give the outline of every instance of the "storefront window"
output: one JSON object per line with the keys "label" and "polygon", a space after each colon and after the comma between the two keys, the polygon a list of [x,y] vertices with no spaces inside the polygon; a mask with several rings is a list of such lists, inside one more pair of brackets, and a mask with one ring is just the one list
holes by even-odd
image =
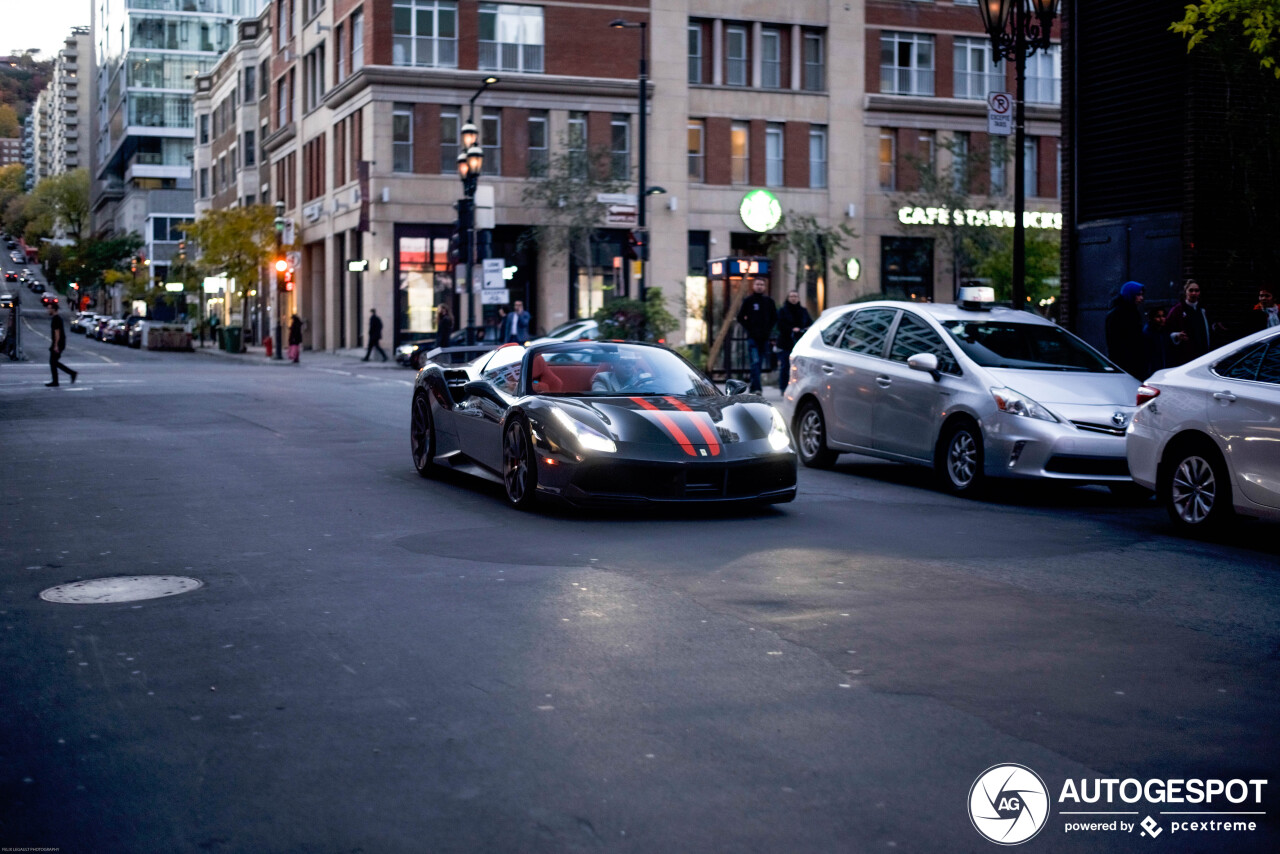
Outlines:
{"label": "storefront window", "polygon": [[447,237],[401,236],[398,242],[398,270],[397,319],[401,335],[434,332],[436,328],[435,308],[440,302],[449,300],[452,287],[452,274],[448,271],[447,257],[448,241]]}

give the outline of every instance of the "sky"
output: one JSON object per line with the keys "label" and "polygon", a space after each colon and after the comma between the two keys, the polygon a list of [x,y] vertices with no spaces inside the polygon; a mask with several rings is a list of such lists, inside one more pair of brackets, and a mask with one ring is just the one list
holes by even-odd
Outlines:
{"label": "sky", "polygon": [[42,59],[51,58],[63,45],[73,26],[86,26],[90,24],[91,0],[4,0],[4,25],[0,27],[0,53],[36,48],[40,50]]}

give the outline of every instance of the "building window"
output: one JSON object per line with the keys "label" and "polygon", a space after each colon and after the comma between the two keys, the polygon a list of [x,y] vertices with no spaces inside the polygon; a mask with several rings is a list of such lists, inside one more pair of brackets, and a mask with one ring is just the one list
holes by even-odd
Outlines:
{"label": "building window", "polygon": [[256,67],[249,66],[243,69],[243,81],[244,101],[248,103],[254,100],[257,95],[256,72]]}
{"label": "building window", "polygon": [[703,46],[703,31],[701,25],[696,23],[688,25],[688,83],[693,84],[699,84],[703,82],[702,77]]}
{"label": "building window", "polygon": [[881,35],[881,92],[887,94],[912,95],[934,95],[934,36],[916,33],[886,32]]}
{"label": "building window", "polygon": [[263,60],[259,70],[259,88],[258,97],[260,100],[269,96],[269,60]]}
{"label": "building window", "polygon": [[457,67],[457,4],[452,0],[397,0],[393,5],[393,24],[392,55],[393,65],[427,67]]}
{"label": "building window", "polygon": [[317,15],[324,8],[325,4],[324,0],[304,0],[305,4],[305,19],[309,20]]}
{"label": "building window", "polygon": [[255,138],[256,134],[254,130],[245,130],[243,136],[244,136],[242,149],[243,149],[245,167],[253,167],[256,163],[256,150]]}
{"label": "building window", "polygon": [[725,27],[724,38],[726,61],[726,84],[732,86],[746,86],[748,82],[748,32],[745,27],[735,26]]}
{"label": "building window", "polygon": [[412,105],[404,104],[395,104],[393,111],[393,172],[413,172],[413,137],[412,132],[413,116]]}
{"label": "building window", "polygon": [[823,91],[825,87],[825,70],[824,37],[819,33],[805,33],[803,43],[803,90],[808,91]]}
{"label": "building window", "polygon": [[954,94],[955,98],[985,100],[991,91],[1004,91],[1005,81],[1005,72],[1003,62],[993,65],[990,39],[957,37],[955,41],[954,58]]}
{"label": "building window", "polygon": [[1025,195],[1028,197],[1040,195],[1038,188],[1038,139],[1033,137],[1026,137],[1024,141],[1023,157],[1025,184]]}
{"label": "building window", "polygon": [[528,177],[541,178],[547,176],[549,163],[549,136],[548,115],[546,111],[531,111],[528,122]]}
{"label": "building window", "polygon": [[540,73],[544,70],[544,35],[543,12],[542,7],[507,4],[481,3],[479,13],[479,70],[487,70]]}
{"label": "building window", "polygon": [[325,93],[325,83],[324,79],[325,65],[325,46],[321,44],[308,53],[304,58],[304,112],[309,113],[318,107]]}
{"label": "building window", "polygon": [[291,119],[289,99],[289,95],[286,77],[282,77],[277,83],[276,88],[277,114],[277,127],[283,127],[288,124]]}
{"label": "building window", "polygon": [[954,133],[951,149],[952,159],[952,190],[958,193],[968,193],[968,184],[970,140],[969,133],[959,131]]}
{"label": "building window", "polygon": [[209,114],[201,114],[199,117],[199,140],[200,144],[205,145],[209,143],[210,136],[209,131]]}
{"label": "building window", "polygon": [[747,184],[749,180],[749,129],[746,123],[732,123],[731,128],[730,146],[731,154],[731,184]]}
{"label": "building window", "polygon": [[568,126],[567,145],[569,160],[570,177],[577,179],[586,179],[588,175],[587,140],[587,121],[585,112],[574,111],[569,114]]}
{"label": "building window", "polygon": [[1002,136],[993,136],[990,143],[990,196],[1004,196],[1008,192],[1007,179],[1008,143],[1007,138]]}
{"label": "building window", "polygon": [[770,124],[766,129],[766,185],[776,187],[782,186],[784,179],[784,143],[783,126],[776,124]]}
{"label": "building window", "polygon": [[334,29],[335,53],[335,85],[344,81],[347,77],[346,66],[346,60],[347,54],[345,42],[346,30],[344,24],[337,24]]}
{"label": "building window", "polygon": [[484,174],[491,176],[502,176],[501,121],[501,109],[487,109],[483,112],[480,128],[480,140],[484,153]]}
{"label": "building window", "polygon": [[351,69],[352,73],[363,67],[364,61],[363,14],[361,9],[351,15]]}
{"label": "building window", "polygon": [[630,172],[630,124],[629,117],[624,114],[614,114],[611,121],[611,178],[616,181],[624,181],[629,180]]}
{"label": "building window", "polygon": [[881,129],[879,143],[878,170],[878,182],[880,190],[891,191],[896,190],[896,132],[892,129]]}
{"label": "building window", "polygon": [[688,176],[690,182],[701,183],[705,181],[705,121],[701,119],[690,119],[688,123]]}
{"label": "building window", "polygon": [[460,128],[459,113],[455,110],[448,108],[441,111],[441,174],[448,174],[457,171],[457,159],[459,155],[460,137]]}
{"label": "building window", "polygon": [[936,132],[931,130],[920,130],[917,137],[917,153],[920,164],[920,170],[932,174],[936,172]]}
{"label": "building window", "polygon": [[1061,45],[1053,45],[1046,51],[1038,51],[1027,59],[1026,70],[1026,101],[1032,103],[1061,104]]}
{"label": "building window", "polygon": [[825,127],[811,126],[809,137],[809,160],[810,168],[809,183],[811,188],[819,189],[827,187],[827,131]]}
{"label": "building window", "polygon": [[199,171],[199,178],[200,198],[209,198],[209,172],[208,168],[201,168]]}
{"label": "building window", "polygon": [[761,69],[762,73],[761,84],[764,88],[781,88],[782,82],[781,31],[773,29],[764,29],[761,34]]}

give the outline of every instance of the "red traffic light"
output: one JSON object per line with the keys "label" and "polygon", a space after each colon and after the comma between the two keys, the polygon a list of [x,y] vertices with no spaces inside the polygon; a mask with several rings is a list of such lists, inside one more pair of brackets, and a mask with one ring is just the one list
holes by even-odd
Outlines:
{"label": "red traffic light", "polygon": [[283,258],[278,258],[275,262],[274,266],[276,271],[280,273],[283,273],[287,271],[289,266],[287,260]]}

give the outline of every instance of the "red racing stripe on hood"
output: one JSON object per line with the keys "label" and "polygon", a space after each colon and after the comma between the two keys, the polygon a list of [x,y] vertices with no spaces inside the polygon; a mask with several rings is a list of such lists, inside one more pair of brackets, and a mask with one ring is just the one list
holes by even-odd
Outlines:
{"label": "red racing stripe on hood", "polygon": [[711,417],[705,413],[697,413],[685,404],[671,397],[663,398],[678,410],[689,414],[690,418],[706,443],[712,456],[718,456],[720,452],[720,444],[713,423],[709,423]]}
{"label": "red racing stripe on hood", "polygon": [[631,397],[632,401],[644,409],[652,412],[671,437],[677,441],[685,452],[692,457],[697,455],[693,445],[685,434],[670,416],[660,410],[650,402],[638,397]]}

